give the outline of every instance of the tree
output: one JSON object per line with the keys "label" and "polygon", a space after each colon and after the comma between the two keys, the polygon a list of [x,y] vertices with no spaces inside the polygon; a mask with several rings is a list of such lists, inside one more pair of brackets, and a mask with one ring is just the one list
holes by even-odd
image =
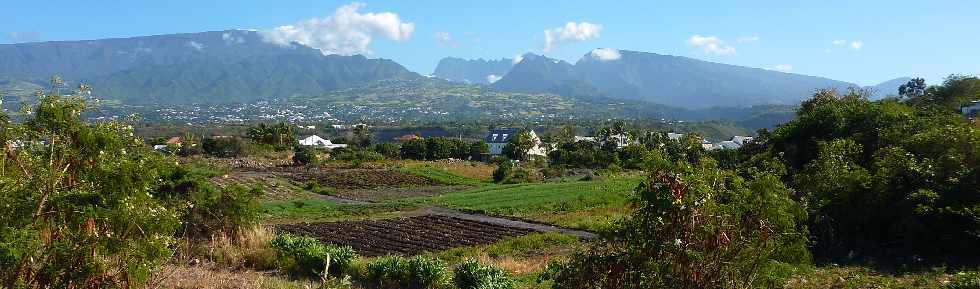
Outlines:
{"label": "tree", "polygon": [[281,150],[289,150],[296,141],[294,132],[289,124],[284,122],[273,125],[269,125],[262,123],[249,127],[247,134],[249,138],[256,142],[271,145]]}
{"label": "tree", "polygon": [[535,147],[538,141],[533,136],[530,131],[531,130],[523,129],[509,139],[507,145],[502,149],[502,153],[509,158],[516,160],[526,160],[528,156],[529,151]]}
{"label": "tree", "polygon": [[471,160],[479,160],[485,155],[489,153],[489,146],[484,140],[479,140],[474,142],[470,143],[469,148],[469,155]]}
{"label": "tree", "polygon": [[905,84],[900,85],[898,93],[902,97],[906,99],[915,98],[920,97],[925,94],[927,87],[923,78],[913,78]]}
{"label": "tree", "polygon": [[28,117],[24,123],[3,122],[0,129],[3,157],[0,161],[0,203],[5,213],[0,215],[0,278],[5,288],[93,288],[138,286],[146,281],[152,267],[169,257],[174,234],[179,225],[180,210],[164,205],[157,191],[175,168],[174,162],[152,151],[133,135],[132,126],[114,121],[89,124],[83,122],[81,116],[87,107],[85,99],[89,94],[88,88],[83,86],[73,94],[62,96],[57,89],[41,93],[35,110],[26,110]]}
{"label": "tree", "polygon": [[363,124],[358,124],[353,127],[353,137],[354,143],[352,144],[361,148],[366,148],[371,145],[372,140],[372,136],[367,125]]}
{"label": "tree", "polygon": [[427,149],[426,140],[420,138],[404,142],[400,148],[401,157],[407,159],[422,160],[426,159],[428,153]]}
{"label": "tree", "polygon": [[709,158],[693,167],[683,163],[679,167],[656,171],[636,189],[636,199],[632,201],[636,210],[612,229],[608,236],[585,251],[575,255],[566,263],[550,267],[548,277],[555,281],[553,288],[563,289],[624,288],[730,288],[773,287],[780,285],[780,280],[763,273],[782,263],[798,264],[808,262],[805,228],[800,225],[806,219],[802,207],[791,198],[791,192],[776,177],[766,174],[753,175],[745,179],[731,172],[717,168]]}

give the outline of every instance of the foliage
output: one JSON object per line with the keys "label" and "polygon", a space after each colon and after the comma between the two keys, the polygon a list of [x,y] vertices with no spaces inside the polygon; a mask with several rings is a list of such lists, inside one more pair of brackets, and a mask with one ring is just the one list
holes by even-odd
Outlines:
{"label": "foliage", "polygon": [[290,124],[284,122],[272,125],[264,123],[248,127],[247,136],[251,139],[256,142],[275,146],[278,150],[289,150],[296,141],[295,133]]}
{"label": "foliage", "polygon": [[790,198],[790,191],[775,177],[765,174],[754,175],[745,179],[731,172],[719,169],[710,159],[705,159],[697,166],[680,165],[677,169],[654,172],[651,177],[637,188],[634,204],[637,208],[634,213],[617,225],[607,238],[583,253],[576,255],[567,263],[553,266],[548,277],[555,281],[555,288],[728,288],[769,287],[782,281],[769,279],[762,272],[781,263],[795,264],[808,262],[805,228],[801,225],[805,217],[802,207]]}
{"label": "foliage", "polygon": [[509,158],[516,160],[525,160],[528,158],[530,150],[534,148],[539,142],[531,133],[531,131],[526,129],[521,129],[520,131],[509,139],[507,145],[502,149],[502,153]]}
{"label": "foliage", "polygon": [[53,92],[39,93],[37,107],[25,107],[26,119],[23,123],[9,123],[5,115],[0,118],[0,140],[3,156],[0,160],[0,203],[5,214],[0,214],[0,276],[0,287],[57,288],[104,288],[138,286],[146,281],[151,268],[168,258],[175,240],[172,236],[179,225],[179,210],[167,206],[157,198],[157,189],[175,166],[173,161],[148,149],[140,139],[133,137],[131,126],[115,121],[88,124],[79,117],[86,109],[87,88],[83,86],[73,94],[64,96],[59,93],[60,81],[53,81]]}
{"label": "foliage", "polygon": [[[975,248],[980,245],[976,232],[980,231],[980,140],[980,131],[951,110],[937,108],[948,101],[938,98],[939,106],[921,104],[926,98],[910,98],[904,102],[893,99],[871,102],[855,91],[842,96],[830,91],[822,91],[802,105],[795,120],[766,135],[745,159],[745,167],[778,167],[784,164],[787,183],[799,191],[800,198],[807,200],[815,255],[823,259],[856,261],[866,258],[875,258],[884,263],[940,263],[955,264],[979,260]],[[927,89],[926,95],[941,95],[934,93],[958,90],[961,84],[959,79],[954,79],[941,86]]]}
{"label": "foliage", "polygon": [[923,90],[922,84],[917,82],[918,80],[914,79],[904,86],[907,93],[902,95],[907,103],[914,106],[923,107],[935,107],[951,111],[958,111],[962,105],[968,104],[972,101],[980,100],[980,78],[971,76],[955,75],[951,75],[945,79],[942,85],[930,86]]}
{"label": "foliage", "polygon": [[509,279],[508,274],[502,270],[491,266],[484,266],[473,260],[468,260],[457,266],[454,272],[454,276],[453,281],[457,288],[462,289],[510,289],[515,288],[513,281]]}
{"label": "foliage", "polygon": [[378,143],[380,144],[375,144],[370,147],[370,150],[378,153],[382,155],[386,159],[399,159],[401,155],[400,150],[400,145],[393,143]]}
{"label": "foliage", "polygon": [[210,185],[209,179],[215,175],[209,168],[182,166],[168,171],[164,176],[167,181],[158,188],[158,198],[162,199],[170,207],[179,208],[182,215],[181,235],[191,240],[206,239],[218,234],[234,236],[242,229],[251,227],[257,223],[260,211],[258,199],[264,192],[259,188],[248,188],[238,185],[229,186],[224,188],[216,188]]}
{"label": "foliage", "polygon": [[222,138],[205,138],[202,142],[202,146],[203,152],[209,155],[219,157],[240,157],[245,155],[246,153],[245,145],[242,139],[235,137],[224,137]]}
{"label": "foliage", "polygon": [[489,146],[484,140],[479,140],[474,142],[470,143],[469,148],[469,156],[471,160],[481,160],[483,156],[489,153]]}
{"label": "foliage", "polygon": [[358,256],[350,246],[336,246],[324,244],[310,237],[303,237],[286,234],[281,234],[271,241],[272,248],[276,250],[279,256],[280,267],[296,274],[317,276],[324,275],[325,271],[336,278],[349,273]]}
{"label": "foliage", "polygon": [[513,168],[513,164],[509,161],[505,161],[500,163],[494,171],[492,176],[494,181],[499,183],[504,181],[510,178]]}
{"label": "foliage", "polygon": [[294,151],[292,159],[293,163],[299,165],[306,165],[306,166],[319,164],[318,154],[316,149],[309,146],[299,145],[295,145],[293,151]]}
{"label": "foliage", "polygon": [[437,288],[444,288],[448,284],[449,276],[444,263],[438,259],[432,259],[421,256],[417,256],[412,258],[407,258],[399,256],[386,256],[370,262],[366,266],[366,276],[367,281],[377,284],[380,288],[410,288],[414,289]]}
{"label": "foliage", "polygon": [[369,150],[364,149],[352,148],[339,148],[331,151],[331,156],[334,160],[347,161],[357,164],[368,162],[375,162],[384,160],[384,156],[377,152]]}
{"label": "foliage", "polygon": [[944,288],[949,289],[980,289],[980,273],[974,271],[972,272],[961,272],[956,275],[951,282],[947,284]]}

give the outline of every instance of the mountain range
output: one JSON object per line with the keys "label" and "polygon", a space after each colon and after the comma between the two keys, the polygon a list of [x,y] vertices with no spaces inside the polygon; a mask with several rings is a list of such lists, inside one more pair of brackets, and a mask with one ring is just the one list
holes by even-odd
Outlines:
{"label": "mountain range", "polygon": [[[501,78],[489,86],[502,91],[549,93],[577,96],[594,96],[599,95],[615,98],[639,100],[679,107],[694,108],[745,106],[771,104],[794,105],[811,96],[815,90],[827,88],[842,90],[851,87],[861,87],[856,84],[819,77],[709,62],[690,58],[624,50],[597,49],[581,57],[575,64],[534,54],[526,54]],[[437,68],[434,76],[454,80],[453,76],[465,74],[471,75],[487,70],[482,62],[465,62],[471,69],[459,72],[460,61],[454,60],[453,74],[443,74],[442,64]],[[893,93],[909,78],[898,78],[872,87],[876,98]]]}
{"label": "mountain range", "polygon": [[[371,93],[353,93],[366,95],[377,91],[375,83],[421,82],[434,80],[411,71],[391,60],[360,56],[324,55],[321,51],[296,43],[282,45],[266,41],[261,32],[246,30],[220,31],[95,40],[0,44],[0,94],[22,96],[45,85],[52,75],[58,74],[70,84],[86,83],[91,85],[96,96],[134,105],[208,103],[242,103],[281,98],[322,97],[336,91],[366,87],[374,87]],[[717,107],[745,107],[755,105],[795,105],[818,89],[855,87],[852,83],[811,76],[709,62],[690,58],[614,49],[595,49],[573,63],[528,53],[513,59],[486,60],[442,59],[433,73],[433,77],[507,93],[551,94],[591,101],[622,100],[639,101],[689,109]],[[893,91],[904,79],[897,79],[874,87],[880,92]],[[482,97],[502,95],[485,93]]]}

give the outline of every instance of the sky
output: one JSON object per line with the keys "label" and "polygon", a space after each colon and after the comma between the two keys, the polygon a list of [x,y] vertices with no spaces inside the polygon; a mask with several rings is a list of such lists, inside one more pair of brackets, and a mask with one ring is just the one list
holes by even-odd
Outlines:
{"label": "sky", "polygon": [[141,1],[105,0],[49,0],[45,1],[5,1],[0,6],[0,43],[95,39],[236,29],[256,29],[272,42],[300,42],[330,54],[363,54],[369,57],[393,59],[415,72],[430,75],[442,57],[499,59],[529,52],[574,62],[597,47],[626,50],[685,56],[709,61],[825,77],[868,86],[901,76],[922,77],[934,85],[950,74],[980,75],[980,1],[970,0],[761,1],[508,1],[399,1],[365,0],[360,2],[316,0],[193,0]]}

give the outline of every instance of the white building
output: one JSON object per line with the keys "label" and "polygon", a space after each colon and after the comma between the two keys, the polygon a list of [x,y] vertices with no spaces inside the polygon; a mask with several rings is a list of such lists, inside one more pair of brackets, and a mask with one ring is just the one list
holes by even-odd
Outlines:
{"label": "white building", "polygon": [[334,144],[329,140],[324,139],[316,135],[312,135],[299,140],[300,145],[309,146],[320,148],[331,149],[344,148],[348,146],[345,144]]}

